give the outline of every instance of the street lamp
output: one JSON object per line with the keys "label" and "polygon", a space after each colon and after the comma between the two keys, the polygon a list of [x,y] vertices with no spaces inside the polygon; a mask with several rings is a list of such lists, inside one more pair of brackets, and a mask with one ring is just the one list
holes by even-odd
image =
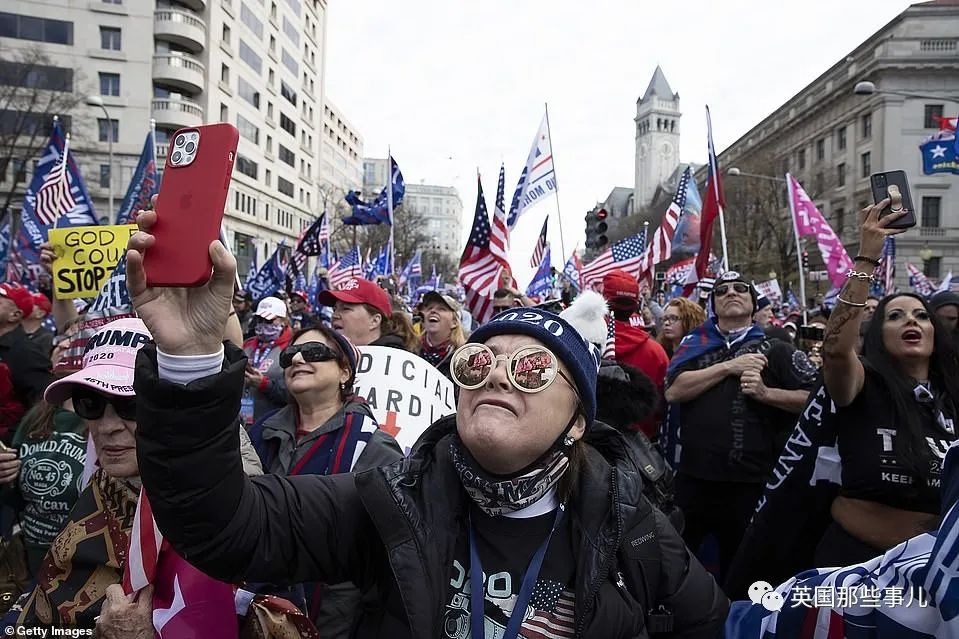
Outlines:
{"label": "street lamp", "polygon": [[778,276],[777,272],[775,270],[771,270],[768,274],[768,278],[771,280],[776,280]]}
{"label": "street lamp", "polygon": [[920,258],[924,264],[932,259],[933,255],[933,250],[929,246],[928,242],[925,242],[921,248],[918,253]]}
{"label": "street lamp", "polygon": [[113,182],[113,168],[114,164],[113,151],[113,133],[112,120],[102,98],[96,95],[90,95],[85,100],[86,105],[101,108],[107,120],[108,140],[109,170],[108,195],[109,199],[109,216],[115,215],[114,203]]}
{"label": "street lamp", "polygon": [[856,84],[853,90],[854,94],[858,95],[867,96],[876,94],[883,95],[895,95],[905,97],[921,99],[944,100],[954,102],[959,102],[959,96],[940,95],[936,96],[924,94],[918,94],[909,92],[894,90],[881,90],[876,88],[875,83],[868,81],[861,81]]}
{"label": "street lamp", "polygon": [[729,176],[736,177],[747,177],[772,181],[782,183],[786,182],[785,178],[781,178],[777,177],[745,172],[737,167],[731,167],[726,170],[726,172]]}

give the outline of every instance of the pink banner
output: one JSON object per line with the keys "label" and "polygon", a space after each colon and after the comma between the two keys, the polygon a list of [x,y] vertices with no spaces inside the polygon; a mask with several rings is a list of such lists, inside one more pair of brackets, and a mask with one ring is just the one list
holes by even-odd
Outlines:
{"label": "pink banner", "polygon": [[833,286],[839,289],[845,282],[847,272],[853,267],[853,263],[845,249],[840,239],[828,224],[821,213],[795,178],[787,173],[786,177],[789,191],[791,208],[799,237],[811,236],[815,237],[821,254]]}
{"label": "pink banner", "polygon": [[158,564],[154,583],[153,608],[153,619],[158,639],[236,639],[238,632],[238,627],[232,586],[215,580],[196,569],[164,544]]}

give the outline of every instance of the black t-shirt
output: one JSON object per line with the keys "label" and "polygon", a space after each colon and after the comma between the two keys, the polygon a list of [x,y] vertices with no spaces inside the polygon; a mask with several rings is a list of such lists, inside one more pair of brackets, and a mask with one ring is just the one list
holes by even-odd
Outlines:
{"label": "black t-shirt", "polygon": [[[896,424],[896,415],[890,393],[882,379],[867,363],[863,362],[866,373],[862,390],[851,404],[837,409],[838,447],[842,465],[842,495],[871,501],[902,509],[933,514],[940,514],[942,464],[951,443],[957,439],[955,432],[955,408],[951,402],[920,402],[911,396],[907,401],[919,417],[923,436],[929,448],[929,472],[925,481],[920,481],[916,475],[906,468],[896,452],[895,441],[904,425]],[[940,407],[946,424],[940,425],[937,419],[939,412],[934,406]]]}
{"label": "black t-shirt", "polygon": [[[555,511],[531,518],[490,517],[471,504],[470,516],[475,532],[479,556],[483,566],[485,593],[486,638],[500,637],[506,627],[533,555],[549,534],[555,519]],[[520,636],[574,636],[574,582],[575,566],[568,512],[551,539],[533,591],[526,618],[521,627]],[[468,531],[464,530],[457,543],[445,613],[445,636],[451,639],[468,639],[470,635],[470,559]]]}
{"label": "black t-shirt", "polygon": [[[680,404],[680,472],[698,479],[755,483],[764,482],[770,469],[778,457],[786,438],[796,422],[797,416],[747,397],[741,393],[739,376],[730,375],[694,399]],[[687,364],[679,372],[699,370],[744,354],[761,353],[767,357],[767,365],[761,374],[766,387],[788,390],[812,389],[819,373],[803,352],[778,339],[744,339],[728,348],[716,349]]]}

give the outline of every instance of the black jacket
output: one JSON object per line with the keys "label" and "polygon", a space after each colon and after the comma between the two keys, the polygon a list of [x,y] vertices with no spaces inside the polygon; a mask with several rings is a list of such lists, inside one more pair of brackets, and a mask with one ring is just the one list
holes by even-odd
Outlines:
{"label": "black jacket", "polygon": [[[454,418],[441,419],[423,435],[409,457],[391,465],[351,475],[246,478],[241,470],[232,420],[239,408],[245,359],[237,349],[227,346],[225,368],[220,374],[180,386],[158,380],[155,347],[144,347],[138,357],[136,373],[138,458],[142,477],[161,531],[183,557],[212,576],[229,581],[244,579],[285,583],[352,580],[362,589],[376,591],[379,607],[367,611],[358,634],[365,637],[443,637],[444,610],[457,538],[466,528],[467,498],[450,461],[448,439],[455,428]],[[573,540],[576,546],[575,617],[578,637],[608,637],[599,608],[633,616],[633,637],[646,637],[645,609],[663,604],[671,611],[675,626],[673,637],[716,637],[729,605],[711,576],[690,554],[674,529],[642,496],[642,484],[636,474],[619,468],[615,452],[612,467],[598,450],[587,446],[576,495],[570,505]],[[647,597],[636,575],[655,593]]]}
{"label": "black jacket", "polygon": [[42,347],[30,339],[22,327],[18,326],[16,329],[0,337],[0,360],[7,364],[10,370],[15,393],[27,410],[41,399],[46,388],[52,380],[50,369],[50,352],[45,353]]}

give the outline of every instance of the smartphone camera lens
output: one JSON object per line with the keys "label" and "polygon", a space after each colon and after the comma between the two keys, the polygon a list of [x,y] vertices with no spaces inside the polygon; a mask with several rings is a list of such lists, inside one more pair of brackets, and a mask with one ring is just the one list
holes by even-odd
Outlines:
{"label": "smartphone camera lens", "polygon": [[178,164],[182,158],[182,155],[180,151],[176,151],[172,154],[171,158],[174,164]]}
{"label": "smartphone camera lens", "polygon": [[193,154],[196,149],[196,144],[191,141],[186,143],[185,149],[186,153],[191,154]]}
{"label": "smartphone camera lens", "polygon": [[180,147],[181,147],[185,144],[186,140],[185,136],[181,134],[176,137],[175,142],[175,146]]}

